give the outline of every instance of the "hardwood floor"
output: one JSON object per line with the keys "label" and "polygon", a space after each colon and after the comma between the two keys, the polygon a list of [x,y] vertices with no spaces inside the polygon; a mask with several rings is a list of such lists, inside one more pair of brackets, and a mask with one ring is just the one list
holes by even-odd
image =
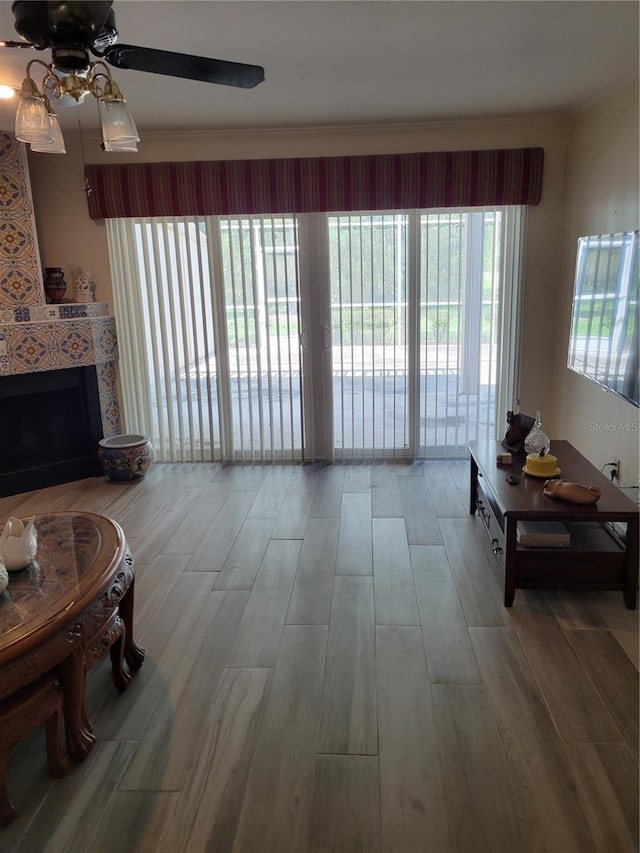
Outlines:
{"label": "hardwood floor", "polygon": [[626,610],[620,593],[518,592],[512,610],[502,607],[501,575],[480,522],[467,514],[467,463],[431,462],[406,466],[277,467],[157,464],[139,483],[115,484],[95,478],[0,500],[0,518],[67,509],[99,511],[121,522],[136,559],[136,641],[147,650],[144,665],[123,695],[113,688],[107,659],[88,673],[88,705],[98,741],[87,759],[58,781],[47,774],[43,731],[18,744],[10,757],[9,788],[19,815],[0,835],[1,853],[129,853],[156,852],[275,853],[448,853],[452,851],[522,853],[619,853],[638,849],[638,613]]}

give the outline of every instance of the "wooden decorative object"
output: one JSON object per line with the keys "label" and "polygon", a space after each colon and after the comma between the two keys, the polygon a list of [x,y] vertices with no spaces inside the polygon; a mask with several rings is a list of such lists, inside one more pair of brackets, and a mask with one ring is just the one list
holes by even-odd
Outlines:
{"label": "wooden decorative object", "polygon": [[569,482],[562,480],[548,480],[544,483],[543,492],[545,496],[555,498],[572,503],[583,505],[589,505],[594,504],[601,498],[601,491],[599,487],[595,486],[585,486],[577,483]]}

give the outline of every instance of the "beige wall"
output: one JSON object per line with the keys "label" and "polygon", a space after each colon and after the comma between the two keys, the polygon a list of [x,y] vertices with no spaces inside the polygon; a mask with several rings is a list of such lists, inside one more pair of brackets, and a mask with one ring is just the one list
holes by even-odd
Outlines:
{"label": "beige wall", "polygon": [[637,407],[606,392],[594,383],[568,369],[566,363],[577,240],[581,236],[637,229],[640,223],[639,204],[639,89],[637,78],[575,116],[568,141],[566,219],[564,233],[563,271],[558,295],[555,337],[558,344],[553,356],[554,390],[554,434],[569,440],[599,468],[606,462],[621,459],[622,484],[638,486],[639,456],[639,411]]}
{"label": "beige wall", "polygon": [[[543,341],[550,328],[535,307],[553,300],[559,281],[563,243],[562,233],[567,129],[565,117],[553,115],[482,121],[461,121],[367,127],[305,129],[301,131],[224,132],[144,135],[137,160],[153,161],[337,155],[484,148],[542,146],[545,150],[545,175],[541,205],[529,209],[525,277],[526,285],[523,336],[523,355],[520,400],[522,410],[549,412],[552,389],[548,381],[554,353],[553,337]],[[67,156],[31,154],[29,161],[43,265],[62,266],[69,272],[78,266],[90,272],[97,285],[96,300],[111,301],[111,292],[104,224],[89,220],[83,189],[83,170],[78,140],[67,139]],[[107,155],[100,152],[97,139],[85,139],[86,162],[134,162],[137,156]]]}
{"label": "beige wall", "polygon": [[[144,135],[138,155],[129,156],[128,160],[150,161],[329,155],[541,145],[545,150],[545,173],[542,203],[528,211],[520,399],[523,411],[541,410],[544,424],[552,436],[571,440],[597,467],[620,457],[624,484],[638,484],[638,460],[638,409],[566,369],[566,361],[576,244],[578,236],[638,228],[638,125],[638,80],[634,80],[573,116],[552,115],[390,126],[285,130]],[[83,170],[78,139],[67,138],[67,156],[29,154],[37,226],[43,266],[63,266],[68,273],[78,267],[90,271],[97,284],[97,300],[112,300],[104,224],[89,220],[83,189]],[[126,157],[100,153],[97,138],[84,139],[87,162],[124,162]],[[622,431],[618,424],[629,424],[629,432]]]}

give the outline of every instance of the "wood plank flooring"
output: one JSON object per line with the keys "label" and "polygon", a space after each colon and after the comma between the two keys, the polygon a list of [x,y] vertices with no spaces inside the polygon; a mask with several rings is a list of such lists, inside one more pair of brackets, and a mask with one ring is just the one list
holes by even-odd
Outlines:
{"label": "wood plank flooring", "polygon": [[121,522],[136,559],[136,641],[146,649],[146,662],[123,695],[112,686],[108,660],[99,661],[88,674],[88,707],[98,740],[91,754],[60,781],[48,776],[42,730],[26,738],[10,755],[9,788],[19,815],[0,835],[0,853],[199,853],[448,853],[488,851],[511,853],[621,853],[638,850],[638,613],[627,611],[620,593],[517,592],[513,609],[503,608],[500,571],[489,550],[481,523],[467,513],[468,462],[438,462],[409,465],[247,466],[156,464],[139,483],[119,484],[93,479],[0,499],[0,518],[74,508],[104,513]]}

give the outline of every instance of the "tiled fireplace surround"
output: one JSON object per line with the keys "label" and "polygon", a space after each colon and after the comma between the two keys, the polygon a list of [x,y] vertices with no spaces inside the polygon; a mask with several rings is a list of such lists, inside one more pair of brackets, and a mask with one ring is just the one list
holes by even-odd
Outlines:
{"label": "tiled fireplace surround", "polygon": [[95,365],[96,369],[103,431],[105,437],[121,433],[121,423],[116,376],[118,354],[115,321],[108,313],[108,303],[67,303],[56,305],[47,304],[42,284],[42,277],[25,148],[12,134],[0,131],[0,377],[67,368]]}

